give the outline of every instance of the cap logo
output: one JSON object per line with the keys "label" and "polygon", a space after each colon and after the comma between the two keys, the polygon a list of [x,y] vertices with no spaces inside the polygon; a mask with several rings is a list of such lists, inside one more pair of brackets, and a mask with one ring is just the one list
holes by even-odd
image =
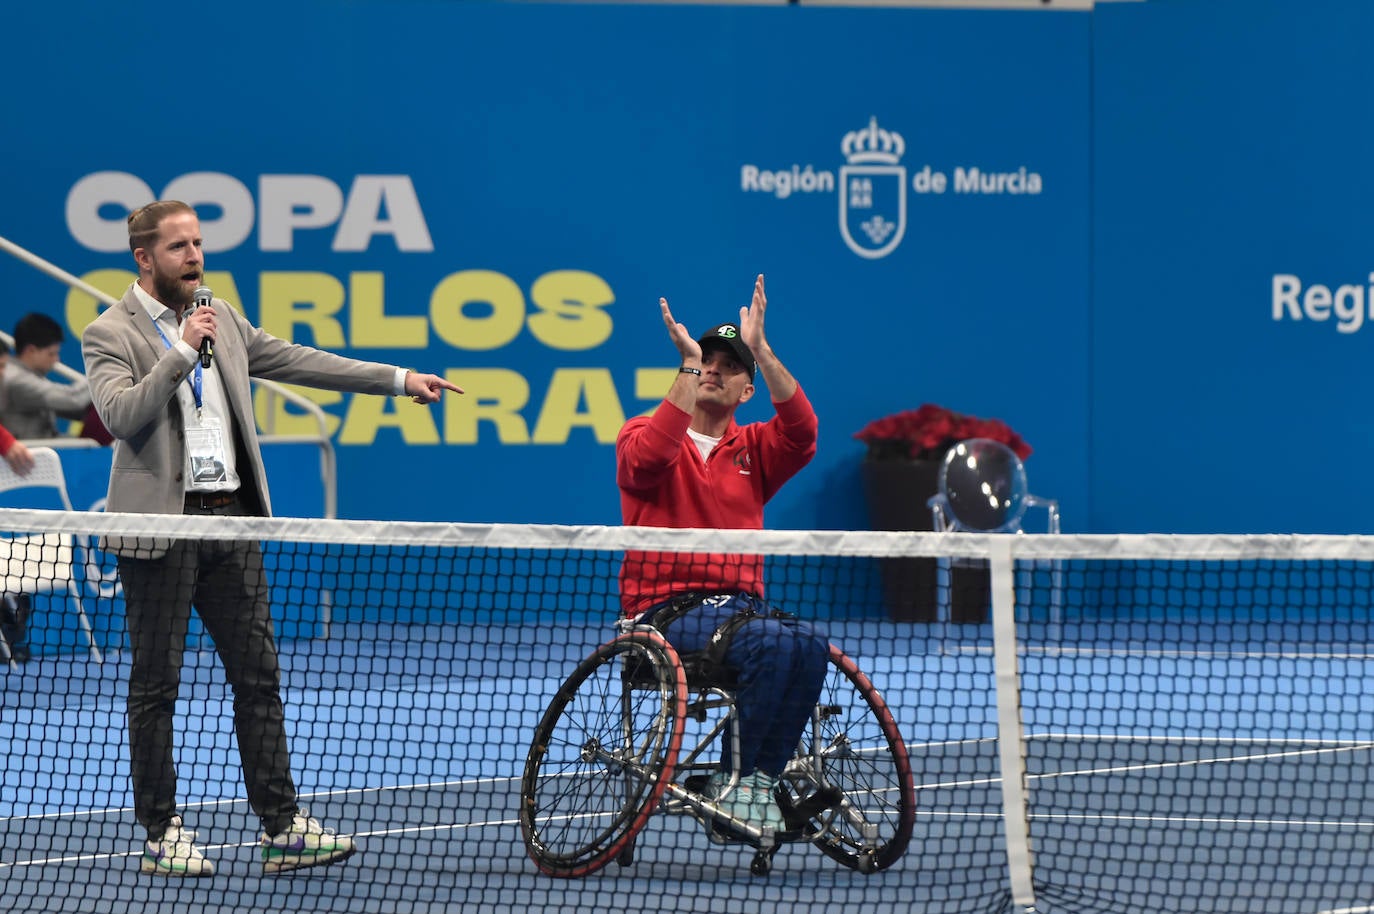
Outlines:
{"label": "cap logo", "polygon": [[735,328],[729,324],[721,325],[716,331],[716,335],[725,338],[731,339],[735,338],[736,334]]}

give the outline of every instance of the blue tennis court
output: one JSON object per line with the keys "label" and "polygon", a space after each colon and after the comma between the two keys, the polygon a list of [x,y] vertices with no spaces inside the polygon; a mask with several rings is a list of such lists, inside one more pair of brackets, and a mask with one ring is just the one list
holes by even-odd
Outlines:
{"label": "blue tennis court", "polygon": [[[607,634],[601,625],[560,625],[555,643],[532,643],[530,629],[501,626],[346,626],[330,640],[286,642],[282,651],[295,770],[304,805],[328,824],[359,837],[363,851],[341,866],[271,877],[260,874],[254,819],[243,800],[229,704],[214,654],[206,647],[188,653],[178,732],[181,807],[218,871],[211,880],[168,882],[138,875],[139,830],[130,808],[124,725],[124,659],[113,651],[102,668],[77,658],[46,658],[0,679],[8,771],[0,815],[0,889],[16,911],[124,911],[177,899],[205,911],[573,911],[670,898],[678,911],[792,910],[818,901],[925,912],[1010,911],[991,652],[980,630],[874,622],[837,624],[832,632],[883,691],[909,744],[917,788],[917,823],[909,851],[892,869],[869,877],[839,866],[803,843],[782,848],[767,879],[749,875],[747,849],[713,846],[690,817],[655,816],[638,839],[635,863],[569,882],[541,876],[526,855],[517,818],[520,774],[533,727],[564,675]],[[1039,910],[1176,910],[1181,898],[1196,897],[1201,910],[1313,913],[1355,910],[1374,899],[1374,879],[1364,865],[1374,830],[1374,793],[1366,778],[1373,751],[1363,699],[1347,684],[1367,683],[1374,661],[1362,656],[1277,659],[1245,652],[1151,655],[1079,638],[1073,650],[1027,650],[1021,668],[1030,831]],[[1320,714],[1302,689],[1352,690],[1352,695],[1322,696]]]}

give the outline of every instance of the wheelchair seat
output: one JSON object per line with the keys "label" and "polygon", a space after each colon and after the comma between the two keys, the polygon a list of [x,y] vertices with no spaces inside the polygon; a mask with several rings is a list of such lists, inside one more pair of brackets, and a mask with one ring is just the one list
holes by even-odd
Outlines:
{"label": "wheelchair seat", "polygon": [[[738,672],[731,667],[711,661],[704,651],[677,654],[685,675],[687,689],[690,694],[713,690],[732,694],[738,687]],[[622,677],[627,686],[638,689],[653,689],[659,687],[660,675],[651,662],[638,655],[629,655],[624,660]]]}

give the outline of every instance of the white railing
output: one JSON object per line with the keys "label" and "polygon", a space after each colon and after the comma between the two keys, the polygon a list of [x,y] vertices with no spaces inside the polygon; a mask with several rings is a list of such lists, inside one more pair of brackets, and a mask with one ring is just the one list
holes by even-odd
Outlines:
{"label": "white railing", "polygon": [[[267,417],[265,425],[259,429],[261,442],[265,444],[310,444],[318,448],[324,501],[324,516],[331,519],[337,517],[337,467],[335,450],[328,433],[326,414],[314,401],[276,382],[257,378],[249,380],[265,394],[264,411]],[[118,300],[0,235],[0,249],[49,276],[110,306],[117,304]],[[312,434],[275,434],[275,423],[278,410],[278,399],[302,408],[314,421],[318,431]],[[83,448],[100,446],[93,440],[75,437],[47,439],[36,443],[56,448]],[[61,362],[53,370],[60,376],[72,381],[83,377],[81,373]],[[14,342],[11,335],[0,330],[0,338],[13,349]]]}

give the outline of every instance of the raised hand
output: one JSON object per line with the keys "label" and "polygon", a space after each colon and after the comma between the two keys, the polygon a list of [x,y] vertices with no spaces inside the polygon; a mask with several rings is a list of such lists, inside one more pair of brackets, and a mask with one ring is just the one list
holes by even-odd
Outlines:
{"label": "raised hand", "polygon": [[765,311],[767,306],[763,273],[759,274],[756,280],[751,304],[740,308],[740,318],[739,323],[743,340],[757,359],[766,352],[766,340],[764,332]]}
{"label": "raised hand", "polygon": [[666,298],[660,298],[660,308],[664,323],[668,330],[670,339],[678,350],[684,362],[691,361],[699,362],[702,357],[702,351],[698,342],[687,330],[684,325],[675,321],[671,312]]}

